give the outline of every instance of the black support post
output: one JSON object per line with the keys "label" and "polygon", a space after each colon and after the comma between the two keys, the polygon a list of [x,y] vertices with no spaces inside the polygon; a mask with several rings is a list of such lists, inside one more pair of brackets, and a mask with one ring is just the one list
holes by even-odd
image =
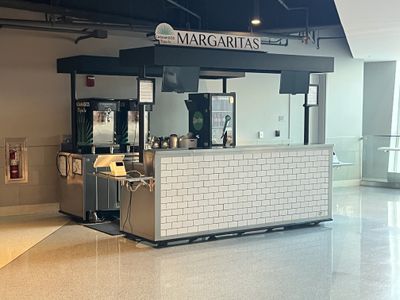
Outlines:
{"label": "black support post", "polygon": [[[145,105],[139,105],[139,162],[143,162],[144,149],[145,143],[145,134],[144,130],[145,128],[144,124],[145,120],[144,121],[145,109]],[[144,65],[143,67],[140,74],[142,78],[145,78],[146,74],[146,68]],[[137,89],[139,89],[139,81],[137,81]]]}
{"label": "black support post", "polygon": [[77,131],[76,112],[76,97],[77,99],[76,90],[76,72],[75,72],[70,73],[70,74],[71,104],[71,131],[73,151],[77,151]]}
{"label": "black support post", "polygon": [[308,98],[308,94],[305,94],[304,112],[304,145],[308,145],[309,143],[309,113]]}
{"label": "black support post", "polygon": [[223,93],[227,93],[227,78],[223,78],[222,81],[222,91]]}
{"label": "black support post", "polygon": [[139,105],[139,161],[142,162],[143,162],[143,156],[145,141],[145,135],[144,128],[145,128],[144,124],[145,120],[144,121],[145,110],[145,106],[143,105]]}

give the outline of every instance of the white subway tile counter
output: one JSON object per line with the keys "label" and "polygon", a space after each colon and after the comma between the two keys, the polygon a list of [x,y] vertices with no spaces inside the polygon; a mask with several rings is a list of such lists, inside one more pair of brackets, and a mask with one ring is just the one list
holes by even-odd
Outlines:
{"label": "white subway tile counter", "polygon": [[310,146],[242,147],[227,149],[179,150],[171,151],[157,151],[155,155],[155,177],[156,181],[155,196],[155,228],[154,238],[158,241],[217,233],[246,230],[278,226],[325,221],[331,219],[332,159],[332,145],[311,145]]}

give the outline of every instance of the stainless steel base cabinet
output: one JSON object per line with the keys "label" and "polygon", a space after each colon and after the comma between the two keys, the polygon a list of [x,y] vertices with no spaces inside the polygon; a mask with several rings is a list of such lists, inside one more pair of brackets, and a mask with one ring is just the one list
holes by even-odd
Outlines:
{"label": "stainless steel base cabinet", "polygon": [[117,182],[108,180],[104,178],[99,178],[92,175],[95,171],[93,164],[98,155],[86,154],[77,154],[62,152],[57,156],[58,168],[60,175],[60,210],[61,212],[81,219],[87,221],[93,212],[103,212],[118,211],[120,207],[119,200],[119,183]]}
{"label": "stainless steel base cabinet", "polygon": [[122,187],[120,191],[121,206],[120,215],[120,230],[123,232],[152,241],[155,241],[155,195],[154,191],[150,191],[148,187],[142,185],[136,192],[130,192],[126,187]]}

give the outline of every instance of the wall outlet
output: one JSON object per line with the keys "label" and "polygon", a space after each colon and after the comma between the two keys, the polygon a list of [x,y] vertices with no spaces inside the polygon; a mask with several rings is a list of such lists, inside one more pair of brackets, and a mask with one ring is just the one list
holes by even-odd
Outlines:
{"label": "wall outlet", "polygon": [[259,131],[258,133],[258,137],[259,139],[263,139],[264,137],[264,132],[263,131]]}
{"label": "wall outlet", "polygon": [[275,130],[275,137],[280,137],[280,130]]}

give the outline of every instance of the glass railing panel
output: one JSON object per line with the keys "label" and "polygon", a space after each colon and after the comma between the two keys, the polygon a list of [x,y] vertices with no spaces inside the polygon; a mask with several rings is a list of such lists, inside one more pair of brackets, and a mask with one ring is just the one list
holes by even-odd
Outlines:
{"label": "glass railing panel", "polygon": [[400,182],[400,136],[396,135],[369,135],[363,137],[363,152],[362,179],[365,181],[392,183],[390,182],[396,183]]}

